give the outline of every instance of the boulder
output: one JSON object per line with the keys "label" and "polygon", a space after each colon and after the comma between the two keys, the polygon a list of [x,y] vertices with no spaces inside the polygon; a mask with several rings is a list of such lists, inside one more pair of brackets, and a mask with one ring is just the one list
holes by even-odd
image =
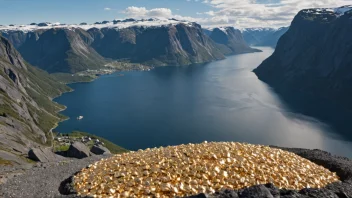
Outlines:
{"label": "boulder", "polygon": [[68,157],[71,157],[80,159],[85,158],[91,156],[91,154],[88,147],[84,144],[80,142],[73,142],[75,143],[71,144],[67,152]]}
{"label": "boulder", "polygon": [[101,145],[94,145],[91,149],[90,151],[95,154],[98,155],[107,154],[111,154],[111,152],[105,147]]}
{"label": "boulder", "polygon": [[32,148],[28,153],[28,158],[34,160],[34,161],[45,162],[54,162],[63,161],[65,158],[61,156],[57,155],[50,150],[52,149],[46,148]]}
{"label": "boulder", "polygon": [[263,185],[256,185],[258,186],[253,186],[240,191],[239,193],[239,197],[242,198],[274,198],[269,189],[267,188]]}
{"label": "boulder", "polygon": [[[345,196],[339,196],[330,190],[328,189],[302,189],[299,193],[303,195],[305,195],[309,197],[317,197],[332,198],[336,198],[343,197]],[[346,197],[348,196],[345,193]]]}

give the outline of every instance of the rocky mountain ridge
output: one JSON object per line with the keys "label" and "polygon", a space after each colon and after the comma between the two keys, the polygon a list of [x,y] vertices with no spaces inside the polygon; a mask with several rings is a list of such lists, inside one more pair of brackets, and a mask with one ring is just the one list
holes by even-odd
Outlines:
{"label": "rocky mountain ridge", "polygon": [[289,30],[281,38],[273,55],[266,60],[254,71],[261,80],[278,89],[290,89],[295,90],[319,97],[328,99],[346,107],[351,107],[352,91],[350,84],[352,83],[352,37],[349,35],[352,30],[352,6],[345,6],[340,8],[330,9],[309,9],[303,10],[297,14],[293,21]]}
{"label": "rocky mountain ridge", "polygon": [[224,55],[217,49],[215,43],[205,35],[203,33],[200,25],[193,23],[192,25],[181,23],[175,25],[158,27],[143,28],[137,27],[131,27],[119,30],[118,29],[104,28],[100,29],[94,28],[87,31],[93,39],[91,45],[98,53],[105,57],[113,59],[129,59],[133,62],[139,62],[147,65],[160,66],[171,65],[176,66],[207,62],[214,60],[223,59]]}
{"label": "rocky mountain ridge", "polygon": [[94,28],[100,29],[105,28],[121,29],[133,27],[142,27],[146,28],[153,27],[171,26],[177,24],[183,24],[187,25],[192,26],[192,22],[178,20],[176,19],[160,19],[156,18],[144,19],[136,20],[138,19],[129,18],[131,19],[118,20],[108,21],[96,22],[93,24],[82,23],[78,24],[69,24],[53,23],[47,22],[37,23],[33,23],[25,25],[15,25],[11,24],[11,25],[0,26],[0,31],[3,32],[21,31],[24,32],[34,32],[40,30],[47,30],[55,28],[66,29],[74,29],[79,28],[87,30]]}
{"label": "rocky mountain ridge", "polygon": [[254,49],[250,47],[249,46],[244,39],[242,34],[240,30],[236,29],[233,27],[225,27],[221,28],[208,29],[207,35],[208,34],[211,39],[217,43],[219,49],[226,55],[236,54],[249,53],[256,52],[260,52],[261,50]]}
{"label": "rocky mountain ridge", "polygon": [[110,62],[117,60],[127,60],[136,63],[141,63],[150,66],[164,66],[169,65],[173,66],[186,65],[208,62],[215,60],[224,59],[225,55],[254,52],[258,52],[260,50],[253,49],[248,46],[243,39],[241,33],[233,28],[228,28],[226,34],[222,34],[216,30],[211,38],[205,34],[199,24],[173,19],[165,20],[155,19],[141,20],[127,19],[125,20],[118,20],[101,22],[90,25],[83,23],[79,25],[69,25],[42,23],[40,24],[4,26],[0,27],[0,31],[2,35],[10,40],[28,62],[45,70],[51,73],[57,72],[74,73],[90,69],[97,69],[102,68]]}

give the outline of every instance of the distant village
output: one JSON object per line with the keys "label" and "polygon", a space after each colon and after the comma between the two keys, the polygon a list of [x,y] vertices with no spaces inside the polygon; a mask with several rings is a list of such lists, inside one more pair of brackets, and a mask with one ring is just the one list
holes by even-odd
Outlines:
{"label": "distant village", "polygon": [[55,136],[54,141],[55,146],[58,147],[69,146],[75,142],[80,142],[84,144],[89,147],[91,147],[95,145],[97,146],[100,145],[104,146],[104,142],[103,142],[96,138],[88,136],[84,136],[80,137],[70,136],[67,134],[62,134],[60,133]]}

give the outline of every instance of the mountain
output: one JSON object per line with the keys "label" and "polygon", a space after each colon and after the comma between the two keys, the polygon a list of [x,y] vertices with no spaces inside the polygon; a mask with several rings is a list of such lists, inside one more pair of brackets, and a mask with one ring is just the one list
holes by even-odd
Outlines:
{"label": "mountain", "polygon": [[27,162],[24,156],[26,156],[30,148],[40,146],[50,146],[52,138],[51,130],[62,117],[56,113],[64,107],[51,101],[52,98],[70,90],[67,86],[58,83],[45,72],[26,63],[22,57],[10,42],[0,35],[0,164],[5,161],[10,161],[13,163],[22,164]]}
{"label": "mountain", "polygon": [[181,21],[174,19],[143,19],[141,20],[129,19],[124,20],[118,20],[98,22],[93,24],[81,23],[78,25],[53,24],[45,22],[37,24],[32,22],[30,25],[22,25],[0,26],[0,33],[12,43],[29,63],[51,73],[57,72],[74,73],[90,69],[99,69],[108,63],[112,61],[121,59],[152,66],[163,66],[170,65],[174,66],[185,65],[208,62],[225,58],[224,55],[254,52],[259,51],[251,48],[244,41],[240,31],[230,28],[214,29],[208,32],[204,31],[199,24],[185,21]]}
{"label": "mountain", "polygon": [[110,28],[108,27],[99,29],[97,28],[93,28],[86,31],[94,38],[91,45],[98,53],[107,58],[114,59],[129,59],[133,62],[141,63],[154,66],[162,66],[169,65],[176,66],[207,62],[224,58],[224,56],[211,39],[203,33],[201,26],[195,23],[183,23],[178,22],[172,24],[157,26],[146,27],[140,26],[133,26],[121,29]]}
{"label": "mountain", "polygon": [[22,54],[23,58],[31,64],[36,66],[51,73],[55,72],[74,73],[90,69],[97,69],[106,64],[106,60],[87,44],[85,41],[91,39],[89,34],[86,33],[83,29],[77,28],[73,30],[64,28],[53,28],[45,30],[39,29],[34,31],[26,32],[19,30],[13,31],[9,31],[2,35],[6,37],[17,47],[18,51]]}
{"label": "mountain", "polygon": [[105,65],[110,61],[120,59],[127,59],[133,62],[141,63],[154,66],[175,65],[186,65],[207,62],[224,58],[224,56],[213,41],[203,33],[201,26],[197,24],[173,19],[165,20],[154,19],[142,20],[127,19],[122,21],[118,20],[101,22],[90,25],[83,23],[79,25],[67,25],[46,23],[15,26],[4,26],[0,27],[0,32],[13,43],[26,60],[33,65],[37,66],[51,73],[58,72],[73,73],[89,69],[98,69]]}
{"label": "mountain", "polygon": [[265,46],[276,47],[277,43],[280,38],[289,28],[290,27],[282,27],[278,29],[270,28],[247,28],[242,30],[242,33],[245,41],[251,46]]}
{"label": "mountain", "polygon": [[15,48],[18,48],[26,41],[27,37],[27,33],[23,31],[18,31],[14,30],[16,31],[10,31],[0,32],[0,35],[2,32],[2,36],[6,38],[13,44]]}
{"label": "mountain", "polygon": [[289,89],[298,90],[319,97],[323,97],[333,101],[338,101],[339,104],[351,107],[352,91],[351,82],[352,84],[352,39],[351,35],[352,29],[352,6],[346,6],[344,7],[329,9],[308,9],[300,11],[293,21],[289,30],[280,39],[273,55],[266,60],[254,71],[261,80],[278,89]]}
{"label": "mountain", "polygon": [[260,52],[261,50],[250,48],[244,39],[240,30],[238,30],[232,27],[226,27],[224,28],[215,28],[211,30],[204,30],[209,36],[210,38],[218,44],[218,46],[225,55],[234,54],[238,54],[256,52]]}

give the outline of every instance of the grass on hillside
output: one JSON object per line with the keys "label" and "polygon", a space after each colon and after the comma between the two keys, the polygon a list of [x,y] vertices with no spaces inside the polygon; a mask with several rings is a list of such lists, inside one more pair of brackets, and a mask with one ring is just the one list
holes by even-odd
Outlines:
{"label": "grass on hillside", "polygon": [[40,94],[48,96],[53,98],[59,96],[60,94],[71,90],[72,89],[62,83],[58,83],[57,79],[50,75],[46,72],[32,66],[29,66],[27,75],[29,76],[31,82],[37,85],[35,88]]}
{"label": "grass on hillside", "polygon": [[29,111],[32,117],[37,117],[39,118],[34,120],[37,125],[45,132],[48,133],[57,123],[60,119],[54,116],[43,111],[37,109],[32,106],[28,106]]}
{"label": "grass on hillside", "polygon": [[54,152],[61,152],[68,151],[68,150],[70,146],[71,145],[57,145],[59,146],[54,145]]}
{"label": "grass on hillside", "polygon": [[13,165],[12,162],[4,159],[0,158],[0,166],[12,166]]}
{"label": "grass on hillside", "polygon": [[35,91],[33,89],[27,88],[26,90],[27,92],[36,103],[41,107],[42,107],[49,112],[50,112],[55,115],[55,113],[64,108],[64,106],[53,102],[48,98],[50,97],[46,97]]}
{"label": "grass on hillside", "polygon": [[16,112],[11,104],[17,103],[11,99],[7,94],[7,93],[2,90],[0,90],[0,100],[2,100],[2,104],[0,104],[0,116],[7,117],[12,117],[20,121],[24,122],[23,118]]}
{"label": "grass on hillside", "polygon": [[60,82],[66,84],[81,82],[91,82],[94,78],[91,76],[81,76],[76,74],[62,73],[55,73],[51,74],[53,78],[54,78]]}

